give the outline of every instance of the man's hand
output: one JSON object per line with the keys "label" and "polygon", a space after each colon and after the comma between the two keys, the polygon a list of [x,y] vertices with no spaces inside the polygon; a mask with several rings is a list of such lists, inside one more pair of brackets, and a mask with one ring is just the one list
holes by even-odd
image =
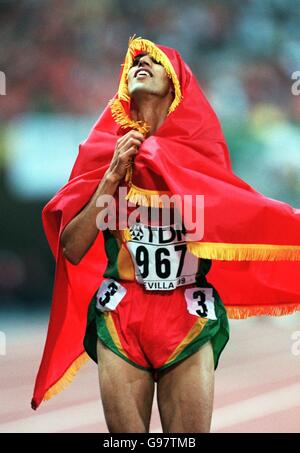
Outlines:
{"label": "man's hand", "polygon": [[145,137],[139,132],[132,130],[117,140],[113,158],[112,159],[108,172],[110,176],[110,179],[120,182],[123,177],[125,177],[127,169],[132,163],[135,156],[138,152],[139,148],[145,139]]}

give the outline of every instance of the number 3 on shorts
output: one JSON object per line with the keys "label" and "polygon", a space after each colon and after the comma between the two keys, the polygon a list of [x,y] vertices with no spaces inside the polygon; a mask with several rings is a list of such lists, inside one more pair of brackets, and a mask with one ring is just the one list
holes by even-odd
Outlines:
{"label": "number 3 on shorts", "polygon": [[206,288],[194,287],[186,289],[184,293],[187,304],[187,308],[189,313],[194,315],[199,316],[213,320],[216,320],[215,307],[214,305],[213,288]]}
{"label": "number 3 on shorts", "polygon": [[125,295],[127,290],[118,282],[113,279],[108,279],[103,281],[97,293],[96,298],[97,298],[96,309],[102,312],[106,311],[110,311],[114,310],[121,301]]}

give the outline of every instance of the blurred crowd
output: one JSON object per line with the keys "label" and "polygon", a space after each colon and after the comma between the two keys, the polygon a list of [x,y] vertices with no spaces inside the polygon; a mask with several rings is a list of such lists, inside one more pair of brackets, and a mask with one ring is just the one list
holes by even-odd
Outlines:
{"label": "blurred crowd", "polygon": [[[5,164],[9,159],[10,149],[4,149],[7,157],[3,158],[6,127],[27,112],[51,115],[65,113],[79,117],[97,116],[116,91],[121,65],[126,51],[129,37],[134,34],[177,49],[192,69],[220,118],[229,144],[234,170],[256,188],[267,195],[300,207],[300,126],[300,96],[292,95],[293,73],[300,70],[300,8],[296,0],[148,0],[0,0],[0,70],[5,73],[7,81],[7,96],[0,96],[0,176],[5,176]],[[12,294],[19,299],[40,301],[49,297],[53,262],[41,229],[40,212],[45,200],[24,204],[13,196],[2,177],[0,191],[0,203],[7,208],[6,223],[1,226],[0,252],[0,293],[9,298]]]}
{"label": "blurred crowd", "polygon": [[118,0],[0,0],[0,69],[6,72],[10,96],[1,100],[1,118],[8,118],[25,111],[32,110],[56,112],[67,111],[81,114],[98,112],[116,89],[120,66],[126,50],[129,36],[135,34],[178,49],[195,73],[222,113],[246,114],[257,104],[269,104],[282,110],[292,119],[299,120],[300,116],[299,102],[290,95],[291,74],[300,68],[299,40],[300,36],[299,9],[295,0],[229,0],[225,1],[173,0],[136,0],[132,1]]}

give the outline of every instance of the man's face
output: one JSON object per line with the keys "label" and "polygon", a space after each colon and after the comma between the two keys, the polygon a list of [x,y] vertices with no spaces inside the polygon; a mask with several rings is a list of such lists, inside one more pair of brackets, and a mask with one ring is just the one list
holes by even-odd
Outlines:
{"label": "man's face", "polygon": [[133,64],[128,73],[128,90],[130,97],[138,96],[143,93],[153,94],[164,98],[170,91],[174,91],[172,82],[162,65],[154,60],[149,54],[143,53],[135,57]]}

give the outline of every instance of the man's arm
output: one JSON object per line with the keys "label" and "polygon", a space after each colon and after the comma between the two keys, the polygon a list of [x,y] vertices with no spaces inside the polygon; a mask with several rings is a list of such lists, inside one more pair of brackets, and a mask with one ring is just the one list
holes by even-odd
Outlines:
{"label": "man's arm", "polygon": [[63,246],[63,252],[65,257],[73,264],[78,264],[95,240],[99,231],[97,227],[96,220],[97,215],[103,208],[96,207],[96,201],[99,196],[105,194],[113,196],[119,184],[118,178],[117,180],[112,173],[106,172],[104,176],[90,200],[87,204],[69,223],[64,230],[61,236],[61,242]]}
{"label": "man's arm", "polygon": [[95,240],[99,231],[96,222],[97,215],[106,207],[96,207],[96,199],[101,195],[114,195],[118,187],[120,182],[125,176],[127,169],[137,152],[139,147],[144,140],[144,136],[136,131],[131,131],[119,139],[115,148],[114,155],[109,168],[100,182],[96,190],[90,200],[86,205],[66,226],[61,236],[61,240],[64,256],[73,264],[78,264]]}

